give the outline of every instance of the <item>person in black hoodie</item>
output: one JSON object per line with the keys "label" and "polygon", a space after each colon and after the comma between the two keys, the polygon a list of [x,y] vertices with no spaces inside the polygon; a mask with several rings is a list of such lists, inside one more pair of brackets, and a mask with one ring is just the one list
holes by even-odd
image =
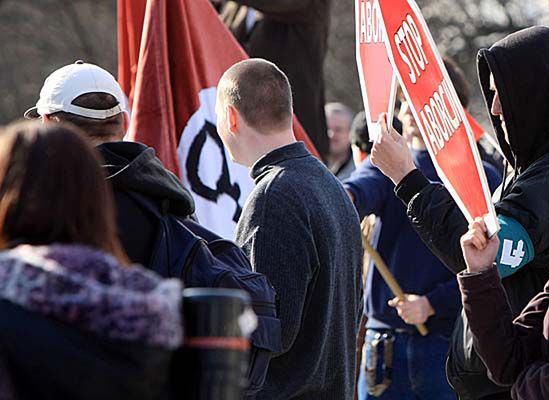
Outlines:
{"label": "person in black hoodie", "polygon": [[[181,249],[185,249],[187,242],[176,234],[165,230],[159,217],[149,210],[152,202],[159,212],[181,219],[191,217],[194,212],[194,202],[189,192],[183,187],[178,178],[164,167],[152,148],[139,143],[122,141],[128,126],[128,114],[123,107],[124,97],[119,85],[111,74],[98,66],[78,61],[53,72],[45,81],[37,105],[26,112],[25,118],[41,117],[45,123],[71,123],[79,127],[94,144],[104,160],[103,167],[113,190],[116,208],[116,222],[118,236],[126,253],[132,262],[140,264],[167,277],[172,277],[167,270],[159,270],[154,255],[167,249],[161,247],[159,238],[165,233],[181,244]],[[253,333],[248,376],[250,383],[246,394],[252,396],[260,388],[265,377],[271,354],[280,344],[277,326],[278,321],[270,311],[265,311],[266,318],[260,318],[257,330]],[[266,297],[273,290],[266,278],[258,285],[257,292]],[[226,267],[230,267],[234,261],[242,272],[250,268],[247,261],[235,258]],[[208,241],[218,237],[202,227],[197,234]],[[221,274],[217,264],[218,260],[213,259],[211,273]],[[251,283],[249,287],[242,287],[253,294]],[[217,279],[213,285],[221,285]],[[195,284],[203,281],[194,279]],[[190,287],[193,283],[186,282]]]}
{"label": "person in black hoodie", "polygon": [[[545,189],[549,176],[549,120],[546,113],[549,108],[549,28],[538,26],[516,32],[497,42],[489,49],[481,49],[478,55],[478,74],[485,101],[492,115],[492,123],[506,160],[513,168],[513,174],[505,180],[495,207],[501,227],[498,237],[501,243],[496,262],[514,317],[518,314],[535,294],[541,291],[549,276],[549,204],[549,192]],[[440,259],[456,274],[466,268],[460,246],[460,238],[467,230],[467,222],[447,190],[441,185],[429,182],[412,164],[408,151],[399,136],[385,129],[379,142],[373,147],[372,160],[396,185],[395,192],[407,205],[409,218],[423,240]],[[498,386],[490,381],[485,367],[473,348],[473,337],[469,329],[466,317],[463,313],[455,328],[447,368],[448,377],[461,399],[510,399],[510,386]]]}
{"label": "person in black hoodie", "polygon": [[118,233],[124,249],[132,262],[147,266],[156,242],[158,226],[158,220],[147,211],[130,196],[132,192],[145,196],[158,204],[165,211],[177,216],[188,217],[194,213],[194,202],[191,195],[182,185],[178,178],[164,167],[152,148],[139,143],[122,141],[128,126],[128,115],[123,106],[124,96],[116,80],[105,70],[97,66],[78,61],[55,71],[47,78],[41,91],[37,105],[25,113],[26,118],[41,118],[46,122],[68,122],[82,129],[92,141],[103,158],[107,177],[114,192]]}

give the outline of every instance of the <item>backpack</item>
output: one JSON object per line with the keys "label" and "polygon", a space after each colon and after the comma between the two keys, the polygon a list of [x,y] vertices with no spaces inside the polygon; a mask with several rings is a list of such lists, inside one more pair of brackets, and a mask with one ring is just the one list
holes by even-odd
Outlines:
{"label": "backpack", "polygon": [[191,219],[174,215],[167,212],[166,202],[160,207],[153,200],[134,192],[128,194],[143,208],[159,220],[159,227],[153,252],[147,267],[164,277],[176,277],[182,279],[186,287],[232,288],[246,291],[250,296],[253,309],[258,319],[258,325],[251,337],[250,361],[248,372],[249,385],[247,391],[247,396],[254,396],[260,390],[264,383],[271,355],[282,350],[281,324],[277,316],[277,304],[276,293],[266,276],[253,270],[247,257],[235,243],[223,239]]}

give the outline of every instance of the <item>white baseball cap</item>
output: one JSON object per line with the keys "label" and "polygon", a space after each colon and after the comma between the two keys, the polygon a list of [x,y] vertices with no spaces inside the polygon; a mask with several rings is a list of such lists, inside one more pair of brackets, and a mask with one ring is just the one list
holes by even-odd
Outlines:
{"label": "white baseball cap", "polygon": [[[61,111],[93,119],[106,119],[125,111],[125,97],[119,85],[113,76],[107,71],[95,65],[79,61],[63,67],[50,74],[46,79],[40,93],[40,97],[35,107],[31,108],[24,113],[25,118],[31,119]],[[84,94],[96,92],[111,94],[118,102],[117,106],[104,110],[98,110],[79,106],[72,104],[75,99]]]}

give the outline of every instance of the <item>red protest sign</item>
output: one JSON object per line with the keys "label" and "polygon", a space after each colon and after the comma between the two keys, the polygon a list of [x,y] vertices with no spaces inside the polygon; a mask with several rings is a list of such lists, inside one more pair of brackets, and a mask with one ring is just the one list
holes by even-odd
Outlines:
{"label": "red protest sign", "polygon": [[380,114],[385,112],[389,114],[389,121],[392,121],[396,88],[396,78],[389,60],[384,42],[385,35],[382,27],[381,14],[379,8],[378,0],[355,0],[356,46],[356,58],[365,112],[370,136],[372,140],[378,136],[379,128],[377,121]]}
{"label": "red protest sign", "polygon": [[499,227],[482,164],[470,125],[428,28],[418,7],[414,0],[378,0],[387,37],[386,45],[389,58],[421,132],[439,176],[468,220],[487,215],[486,221],[490,234],[495,233]]}

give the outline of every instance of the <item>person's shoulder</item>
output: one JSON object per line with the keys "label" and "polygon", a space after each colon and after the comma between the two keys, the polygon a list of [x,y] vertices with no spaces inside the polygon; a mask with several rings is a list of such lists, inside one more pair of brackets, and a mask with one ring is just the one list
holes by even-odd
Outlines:
{"label": "person's shoulder", "polygon": [[482,161],[483,168],[490,187],[490,191],[493,193],[501,184],[503,179],[502,174],[498,171],[496,167],[485,161]]}
{"label": "person's shoulder", "polygon": [[351,178],[358,175],[365,175],[386,176],[371,162],[370,158],[367,158],[357,166],[356,167],[351,176]]}
{"label": "person's shoulder", "polygon": [[294,189],[299,186],[299,181],[292,176],[292,171],[279,166],[274,166],[264,171],[260,180],[258,180],[247,201],[246,209],[253,210],[253,214],[258,215],[259,213],[264,217],[265,211],[269,209],[285,207],[289,201],[295,201],[295,196]]}
{"label": "person's shoulder", "polygon": [[377,167],[373,165],[369,158],[361,163],[352,173],[350,177],[343,181],[344,186],[346,187],[349,185],[363,185],[365,182],[370,181],[376,185],[380,185],[384,184],[390,186],[394,186],[390,179],[383,174]]}
{"label": "person's shoulder", "polygon": [[533,190],[537,192],[546,185],[546,183],[549,179],[549,153],[537,160],[520,173],[518,175],[513,185],[513,186],[522,191],[528,191]]}
{"label": "person's shoulder", "polygon": [[541,178],[546,179],[549,175],[549,152],[539,158],[526,168],[523,173],[519,174],[519,178],[523,179]]}

